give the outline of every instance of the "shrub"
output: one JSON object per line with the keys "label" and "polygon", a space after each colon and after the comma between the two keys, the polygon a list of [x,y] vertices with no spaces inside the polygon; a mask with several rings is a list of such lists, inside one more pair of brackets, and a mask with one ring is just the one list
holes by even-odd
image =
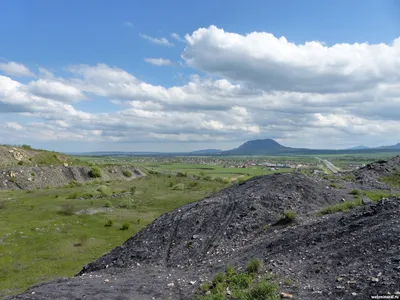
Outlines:
{"label": "shrub", "polygon": [[122,172],[125,177],[132,177],[132,172],[129,171],[129,170],[125,170]]}
{"label": "shrub", "polygon": [[277,222],[274,224],[272,225],[285,225],[293,222],[296,218],[296,213],[292,210],[286,210]]}
{"label": "shrub", "polygon": [[102,196],[108,196],[110,194],[109,191],[108,187],[104,185],[102,185],[98,187],[97,190],[100,194]]}
{"label": "shrub", "polygon": [[128,230],[130,228],[130,224],[127,222],[123,223],[123,224],[120,229],[121,230]]}
{"label": "shrub", "polygon": [[292,221],[296,219],[296,213],[292,210],[286,210],[284,213],[284,217],[287,219]]}
{"label": "shrub", "polygon": [[104,226],[107,227],[112,227],[113,225],[113,221],[112,220],[108,220],[105,224]]}
{"label": "shrub", "polygon": [[32,147],[30,145],[24,144],[20,147],[26,150],[32,150]]}
{"label": "shrub", "polygon": [[176,175],[178,177],[187,177],[187,173],[178,172]]}
{"label": "shrub", "polygon": [[99,167],[95,166],[94,167],[93,166],[89,172],[89,176],[92,178],[101,178],[102,175],[101,170]]}
{"label": "shrub", "polygon": [[91,193],[86,193],[82,195],[82,198],[85,199],[89,199],[94,197],[95,196]]}
{"label": "shrub", "polygon": [[67,197],[66,199],[76,199],[80,197],[80,193],[76,191],[72,193],[68,196]]}
{"label": "shrub", "polygon": [[122,208],[127,209],[131,207],[132,207],[132,205],[131,201],[127,200],[120,202],[118,205],[119,208]]}
{"label": "shrub", "polygon": [[333,188],[337,188],[337,185],[335,183],[331,183],[329,186]]}
{"label": "shrub", "polygon": [[350,191],[349,194],[354,195],[361,195],[361,191],[359,190],[353,189],[355,190]]}
{"label": "shrub", "polygon": [[62,205],[60,210],[59,213],[59,214],[67,216],[71,216],[74,215],[75,210],[75,206],[71,203],[67,203],[63,205]]}
{"label": "shrub", "polygon": [[184,190],[185,187],[183,183],[179,183],[177,184],[172,187],[172,190]]}
{"label": "shrub", "polygon": [[16,177],[15,176],[11,176],[10,178],[10,182],[15,183],[16,181]]}
{"label": "shrub", "polygon": [[24,164],[23,161],[19,161],[18,164],[18,165],[22,166]]}
{"label": "shrub", "polygon": [[192,188],[197,186],[198,184],[198,182],[196,181],[192,181],[188,184],[190,185],[188,186]]}
{"label": "shrub", "polygon": [[[211,282],[203,282],[199,288],[200,295],[196,298],[199,300],[224,300],[228,299],[243,300],[279,300],[279,286],[271,281],[271,277],[255,272],[237,272],[233,267],[229,266],[226,269],[225,273],[217,273]],[[227,290],[231,291],[229,295],[227,295]]]}
{"label": "shrub", "polygon": [[137,194],[136,193],[137,188],[138,187],[134,186],[130,188],[130,193],[133,195]]}
{"label": "shrub", "polygon": [[109,201],[107,201],[104,206],[104,207],[109,208],[111,208],[112,207],[112,203]]}
{"label": "shrub", "polygon": [[253,258],[247,264],[245,269],[247,273],[259,273],[262,267],[262,263],[259,259]]}

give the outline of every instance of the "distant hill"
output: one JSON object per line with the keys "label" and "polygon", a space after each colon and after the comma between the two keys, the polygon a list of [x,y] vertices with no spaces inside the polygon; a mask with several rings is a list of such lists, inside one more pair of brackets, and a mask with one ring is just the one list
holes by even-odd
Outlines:
{"label": "distant hill", "polygon": [[199,150],[190,152],[190,154],[195,155],[214,154],[218,154],[224,151],[217,149],[205,149],[203,150]]}
{"label": "distant hill", "polygon": [[104,156],[214,156],[241,156],[245,155],[249,156],[254,155],[312,155],[335,154],[375,153],[382,152],[387,152],[400,151],[400,143],[392,146],[386,146],[375,148],[369,148],[366,146],[359,146],[348,149],[337,150],[327,149],[317,149],[297,148],[287,147],[280,144],[272,139],[259,139],[255,140],[251,140],[244,143],[237,148],[230,150],[224,151],[217,149],[207,149],[188,152],[99,152],[75,153],[70,153],[70,155]]}
{"label": "distant hill", "polygon": [[400,150],[400,143],[395,144],[397,145],[386,146],[382,146],[375,149],[381,149],[396,150]]}
{"label": "distant hill", "polygon": [[370,149],[370,147],[362,145],[354,147],[352,147],[344,150],[357,150]]}
{"label": "distant hill", "polygon": [[296,149],[283,146],[271,139],[260,139],[248,141],[238,147],[238,148],[222,152],[222,155],[257,155],[274,154],[294,151]]}

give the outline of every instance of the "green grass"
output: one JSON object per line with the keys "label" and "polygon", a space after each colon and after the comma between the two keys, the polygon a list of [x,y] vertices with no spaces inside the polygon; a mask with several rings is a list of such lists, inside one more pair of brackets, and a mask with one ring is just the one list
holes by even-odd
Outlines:
{"label": "green grass", "polygon": [[395,172],[390,176],[385,176],[380,178],[381,181],[394,188],[400,188],[400,170],[398,170]]}
{"label": "green grass", "polygon": [[[132,186],[133,181],[109,182],[94,182],[83,185],[74,185],[52,189],[34,190],[29,193],[25,191],[0,191],[0,297],[21,292],[33,284],[65,276],[72,276],[81,270],[82,266],[96,259],[125,241],[130,237],[162,214],[186,204],[203,198],[211,193],[214,189],[218,190],[226,186],[220,182],[200,180],[183,177],[174,179],[177,184],[181,183],[188,187],[190,182],[197,181],[196,186],[182,190],[172,190],[168,185],[171,178],[160,175],[151,175],[146,177],[134,180],[135,192],[121,194],[122,190],[129,191]],[[75,212],[90,208],[94,209],[103,207],[108,200],[114,209],[110,212],[91,215],[76,215]],[[110,197],[83,199],[69,199],[71,195],[102,194],[97,190],[106,190],[111,195],[112,193],[123,196],[114,198]],[[122,203],[128,203],[131,205],[120,205]]]}
{"label": "green grass", "polygon": [[362,203],[361,199],[357,199],[353,200],[347,200],[343,202],[333,205],[327,207],[323,209],[318,212],[318,215],[322,215],[334,213],[339,212],[346,212],[354,208],[362,205]]}
{"label": "green grass", "polygon": [[[201,285],[199,290],[197,300],[223,300],[227,299],[244,300],[278,300],[280,297],[280,290],[278,285],[270,279],[268,275],[262,273],[262,262],[256,259],[252,259],[246,267],[246,271],[242,272],[236,271],[232,266],[228,266],[225,272],[221,272],[216,274],[211,282],[206,282]],[[227,291],[230,291],[230,296],[227,296]]]}

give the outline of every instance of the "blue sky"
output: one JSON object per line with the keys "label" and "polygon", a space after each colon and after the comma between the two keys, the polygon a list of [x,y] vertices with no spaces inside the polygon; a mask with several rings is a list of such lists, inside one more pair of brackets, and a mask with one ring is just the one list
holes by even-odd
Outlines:
{"label": "blue sky", "polygon": [[400,136],[395,135],[400,119],[400,102],[399,47],[394,41],[400,37],[400,3],[394,0],[310,1],[144,1],[42,1],[4,0],[0,5],[0,125],[0,143],[30,143],[35,146],[64,151],[124,150],[129,151],[168,151],[216,148],[228,149],[252,138],[274,138],[286,145],[319,148],[340,148],[358,144],[377,145],[400,142]]}

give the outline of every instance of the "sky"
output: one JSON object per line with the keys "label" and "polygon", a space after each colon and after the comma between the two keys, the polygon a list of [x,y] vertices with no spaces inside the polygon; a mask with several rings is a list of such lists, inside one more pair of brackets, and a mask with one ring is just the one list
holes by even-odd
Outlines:
{"label": "sky", "polygon": [[296,147],[341,149],[359,145],[376,146],[400,143],[400,0],[302,0],[259,1],[211,0],[195,1],[179,0],[115,1],[93,0],[80,1],[74,0],[1,0],[0,5],[0,144],[29,144],[36,148],[68,152],[109,151],[189,151],[209,148],[227,150],[253,139],[272,138],[286,146]]}

